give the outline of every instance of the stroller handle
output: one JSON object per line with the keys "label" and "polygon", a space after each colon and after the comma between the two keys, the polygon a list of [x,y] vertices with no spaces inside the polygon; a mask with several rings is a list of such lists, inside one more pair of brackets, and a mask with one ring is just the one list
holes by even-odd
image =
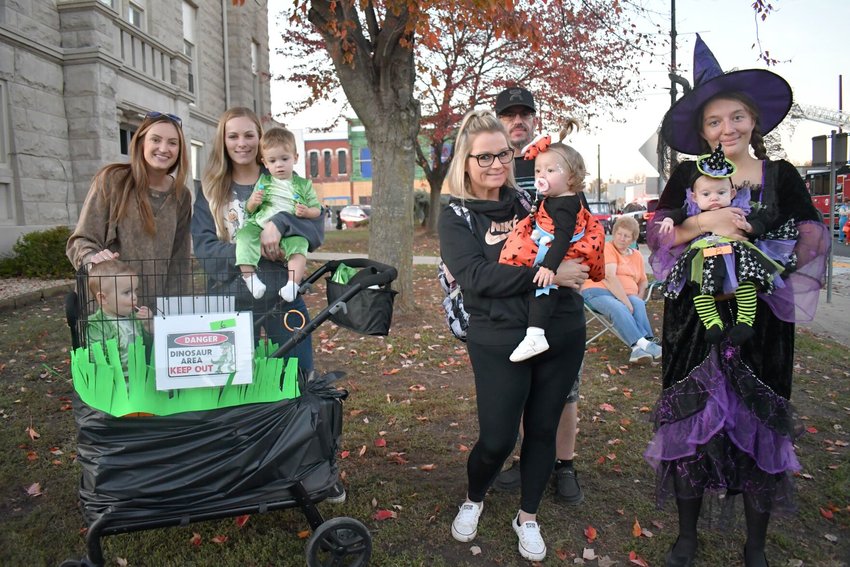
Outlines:
{"label": "stroller handle", "polygon": [[357,282],[362,289],[374,285],[382,286],[388,284],[396,279],[398,274],[397,269],[391,266],[366,258],[351,258],[343,260],[330,260],[303,282],[309,285],[317,281],[320,277],[326,273],[335,271],[340,264],[344,264],[350,267],[357,268],[373,268],[376,273],[358,278]]}

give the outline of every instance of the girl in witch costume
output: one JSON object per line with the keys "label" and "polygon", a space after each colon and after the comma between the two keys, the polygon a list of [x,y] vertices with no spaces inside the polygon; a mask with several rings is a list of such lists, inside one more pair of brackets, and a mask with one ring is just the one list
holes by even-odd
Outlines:
{"label": "girl in witch costume", "polygon": [[532,208],[532,214],[516,224],[504,245],[499,259],[500,263],[517,266],[540,266],[533,280],[539,287],[532,296],[529,307],[528,327],[524,338],[509,357],[512,362],[520,362],[548,350],[549,345],[544,333],[555,303],[558,299],[558,288],[553,283],[554,274],[563,259],[577,258],[590,268],[589,277],[594,281],[604,280],[604,229],[581,202],[586,168],[583,158],[576,150],[561,140],[578,124],[572,119],[560,132],[561,141],[553,144],[549,135],[540,135],[523,149],[524,159],[535,160],[535,186],[542,199]]}
{"label": "girl in witch costume", "polygon": [[[694,88],[669,109],[662,124],[662,135],[673,149],[693,156],[708,153],[719,144],[736,168],[729,179],[738,192],[748,187],[752,199],[775,213],[765,230],[771,231],[794,219],[798,233],[795,246],[796,270],[781,276],[784,285],[757,297],[752,339],[737,347],[726,340],[718,345],[705,341],[706,329],[692,305],[699,289],[685,285],[676,297],[665,298],[662,344],[662,391],[654,413],[655,434],[644,456],[657,472],[656,499],[660,507],[672,495],[677,503],[679,535],[666,557],[667,567],[693,565],[698,546],[697,523],[705,494],[725,493],[727,505],[742,495],[746,520],[746,542],[742,553],[746,567],[767,566],[765,550],[768,524],[773,512],[794,509],[792,472],[801,469],[792,444],[799,430],[790,401],[793,371],[795,322],[812,319],[824,276],[830,239],[797,170],[787,161],[767,159],[762,136],[778,125],[792,106],[792,92],[786,81],[770,71],[753,69],[724,73],[705,43],[697,35],[694,58]],[[743,241],[748,235],[740,227],[747,213],[735,205],[691,215],[669,232],[661,231],[664,219],[677,213],[686,202],[686,191],[698,170],[695,161],[681,163],[672,173],[646,232],[656,278],[665,279],[689,243],[705,232]],[[717,298],[717,311],[724,326],[736,324],[730,300]]]}
{"label": "girl in witch costume", "polygon": [[697,170],[690,188],[686,192],[686,205],[660,221],[659,233],[667,235],[688,216],[735,205],[747,214],[746,218],[734,217],[735,225],[751,238],[776,244],[761,248],[748,240],[737,240],[714,234],[702,234],[692,242],[673,267],[665,283],[665,296],[675,299],[687,283],[699,287],[699,294],[694,297],[694,303],[699,317],[706,329],[705,337],[708,342],[718,344],[723,337],[723,324],[718,311],[715,296],[734,292],[736,307],[736,323],[729,331],[729,341],[737,347],[752,338],[758,292],[771,293],[776,285],[784,285],[778,275],[787,269],[793,269],[796,259],[793,251],[797,236],[796,224],[791,218],[778,229],[767,234],[765,228],[773,222],[774,212],[758,203],[750,204],[750,188],[736,189],[731,179],[737,168],[725,156],[720,144],[713,153],[700,156],[697,162]]}

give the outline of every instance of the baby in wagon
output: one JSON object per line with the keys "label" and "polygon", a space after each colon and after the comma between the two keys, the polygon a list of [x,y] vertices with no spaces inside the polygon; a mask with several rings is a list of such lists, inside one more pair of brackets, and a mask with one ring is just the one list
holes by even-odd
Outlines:
{"label": "baby in wagon", "polygon": [[89,266],[88,285],[89,293],[99,305],[99,309],[88,318],[86,330],[87,343],[88,347],[97,342],[101,342],[106,352],[106,340],[116,339],[122,368],[127,372],[129,345],[135,342],[137,337],[141,337],[146,343],[151,333],[151,312],[147,306],[137,306],[137,293],[139,282],[138,273],[127,263],[117,260],[108,260]]}

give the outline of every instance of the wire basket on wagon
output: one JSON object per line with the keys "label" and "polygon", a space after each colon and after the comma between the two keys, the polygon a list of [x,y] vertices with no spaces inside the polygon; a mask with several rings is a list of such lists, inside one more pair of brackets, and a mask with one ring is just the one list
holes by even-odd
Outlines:
{"label": "wire basket on wagon", "polygon": [[[342,428],[342,401],[348,394],[332,385],[343,373],[331,372],[320,376],[300,370],[297,358],[290,355],[295,346],[328,318],[348,317],[350,326],[361,332],[387,333],[391,324],[394,268],[367,260],[329,262],[310,275],[300,288],[304,293],[322,274],[356,270],[335,299],[309,322],[300,312],[284,309],[272,285],[266,297],[255,301],[232,266],[216,273],[220,260],[197,260],[179,269],[163,260],[125,263],[120,269],[104,270],[96,266],[79,274],[77,289],[65,300],[73,347],[71,366],[74,389],[74,414],[78,432],[78,458],[82,471],[79,493],[87,528],[87,556],[62,565],[104,565],[101,538],[109,535],[300,506],[314,532],[306,547],[307,565],[367,565],[371,554],[371,534],[359,520],[343,517],[325,521],[315,505],[335,493],[340,474],[336,460]],[[284,344],[275,343],[261,331],[279,321],[293,334]],[[377,306],[384,319],[377,322],[361,295]],[[358,309],[369,311],[366,320]]]}

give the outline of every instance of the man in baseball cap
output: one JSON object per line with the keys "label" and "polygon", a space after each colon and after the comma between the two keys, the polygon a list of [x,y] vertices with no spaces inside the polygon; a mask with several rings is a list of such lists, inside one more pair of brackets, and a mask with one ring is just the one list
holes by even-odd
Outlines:
{"label": "man in baseball cap", "polygon": [[499,93],[496,99],[494,110],[508,131],[511,144],[517,153],[517,157],[521,158],[519,151],[530,142],[536,129],[536,107],[533,95],[526,89],[518,86],[506,89]]}

